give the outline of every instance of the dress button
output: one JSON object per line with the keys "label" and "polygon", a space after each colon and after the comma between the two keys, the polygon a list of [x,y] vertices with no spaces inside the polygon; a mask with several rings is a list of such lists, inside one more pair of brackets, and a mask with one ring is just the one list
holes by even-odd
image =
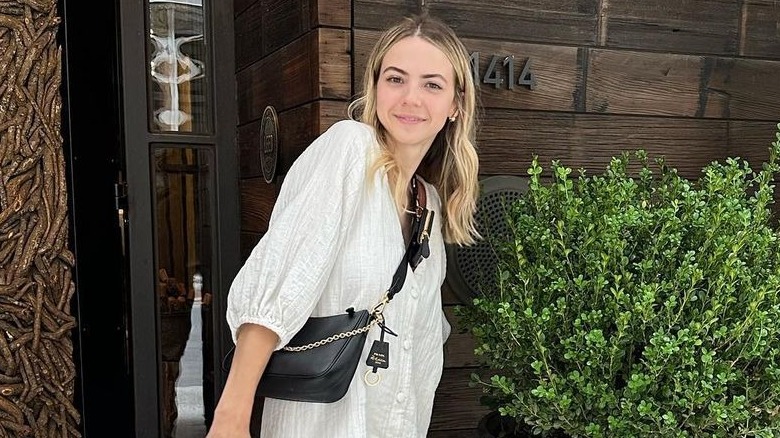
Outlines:
{"label": "dress button", "polygon": [[412,345],[412,343],[411,341],[407,339],[408,340],[404,340],[403,344],[403,348],[406,350],[410,350]]}
{"label": "dress button", "polygon": [[411,290],[411,296],[416,299],[418,296],[417,288],[415,287],[414,286]]}
{"label": "dress button", "polygon": [[399,392],[396,397],[397,401],[401,403],[405,401],[406,400],[406,396],[403,392]]}

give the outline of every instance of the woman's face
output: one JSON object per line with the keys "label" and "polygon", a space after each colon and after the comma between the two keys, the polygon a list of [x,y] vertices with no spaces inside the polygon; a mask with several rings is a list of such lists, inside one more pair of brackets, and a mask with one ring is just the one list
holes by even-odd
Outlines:
{"label": "woman's face", "polygon": [[385,55],[380,70],[377,86],[377,116],[389,135],[387,139],[390,149],[403,148],[420,148],[427,151],[437,134],[443,127],[448,117],[454,115],[457,107],[455,102],[454,69],[444,53],[433,45],[419,37],[407,37],[394,44]]}

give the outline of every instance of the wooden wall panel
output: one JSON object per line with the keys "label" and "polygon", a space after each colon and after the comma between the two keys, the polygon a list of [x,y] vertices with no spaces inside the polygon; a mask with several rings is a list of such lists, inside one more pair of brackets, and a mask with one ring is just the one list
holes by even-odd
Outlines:
{"label": "wooden wall panel", "polygon": [[475,429],[481,417],[485,415],[488,411],[485,407],[481,406],[479,400],[483,393],[481,387],[470,387],[468,383],[472,373],[477,372],[476,368],[445,368],[435,397],[430,430],[435,431],[464,429],[471,430]]}
{"label": "wooden wall panel", "polygon": [[[757,169],[760,168],[761,164],[769,159],[769,151],[772,142],[776,140],[775,134],[779,128],[775,122],[729,121],[729,127],[728,156],[735,157],[739,157],[748,160],[753,168]],[[775,191],[780,196],[780,187]],[[780,121],[780,115],[778,115],[778,121]]]}
{"label": "wooden wall panel", "polygon": [[743,0],[742,35],[739,54],[747,56],[762,57],[780,60],[780,4],[775,0]]}
{"label": "wooden wall panel", "polygon": [[253,178],[262,177],[262,171],[260,161],[261,140],[260,135],[261,126],[260,120],[256,120],[237,128],[237,139],[239,155],[239,174],[241,178]]}
{"label": "wooden wall panel", "polygon": [[237,70],[263,57],[262,2],[257,0],[253,3],[247,4],[247,8],[236,17],[234,22],[235,30],[235,61]]}
{"label": "wooden wall panel", "polygon": [[635,114],[719,118],[745,118],[775,120],[780,113],[780,83],[777,79],[780,63],[770,61],[735,58],[708,57],[647,52],[600,50],[590,51],[586,96],[588,112],[620,114]]}
{"label": "wooden wall panel", "polygon": [[320,134],[338,121],[347,118],[347,112],[348,102],[344,101],[337,101],[323,100],[319,102],[320,104],[320,125],[317,133]]}
{"label": "wooden wall panel", "polygon": [[419,0],[353,0],[353,27],[361,29],[383,29],[407,16],[421,12],[419,4]]}
{"label": "wooden wall panel", "polygon": [[312,31],[279,50],[251,65],[237,74],[239,124],[247,123],[260,117],[266,105],[274,105],[278,112],[322,98],[348,100],[351,93],[351,63],[348,30],[321,28]]}
{"label": "wooden wall panel", "polygon": [[740,8],[738,2],[731,0],[645,0],[641,1],[629,0],[610,0],[605,11],[607,19],[607,46],[637,48],[682,53],[706,53],[732,55],[737,53],[738,32]]}
{"label": "wooden wall panel", "polygon": [[442,300],[443,305],[447,306],[448,305],[454,305],[461,304],[459,299],[455,295],[447,281],[445,281],[441,288]]}
{"label": "wooden wall panel", "polygon": [[318,33],[319,90],[318,97],[326,99],[341,99],[346,100],[351,98],[352,61],[351,34],[349,30],[322,28]]}
{"label": "wooden wall panel", "polygon": [[238,16],[254,3],[258,3],[262,0],[233,0],[233,6],[234,16]]}
{"label": "wooden wall panel", "polygon": [[[703,116],[730,119],[742,119],[763,120],[775,122],[780,121],[780,62],[776,61],[732,58],[707,58],[702,75],[702,83],[706,85],[707,91],[706,95],[710,100],[714,99],[718,103],[712,107],[716,110],[714,115],[710,109],[710,103],[706,102],[707,110]],[[778,4],[778,26],[780,26],[780,4]]]}
{"label": "wooden wall panel", "polygon": [[602,113],[623,113],[689,116],[693,116],[699,111],[699,76],[702,66],[702,58],[698,56],[675,55],[641,52],[628,52],[601,50],[595,50],[590,53],[587,90],[587,110]]}
{"label": "wooden wall panel", "polygon": [[603,116],[584,114],[567,114],[524,112],[490,109],[486,113],[486,121],[478,139],[481,173],[486,175],[495,174],[525,175],[533,154],[538,154],[541,165],[548,171],[551,160],[558,159],[562,164],[575,169],[581,167],[591,172],[601,172],[613,156],[618,155],[624,150],[645,149],[651,157],[665,156],[669,165],[677,167],[679,172],[687,177],[696,177],[702,167],[712,160],[726,157],[728,141],[728,125],[726,121],[711,120]]}
{"label": "wooden wall panel", "polygon": [[461,37],[482,38],[510,41],[539,41],[576,44],[594,44],[595,38],[598,0],[535,0],[511,1],[481,1],[465,0],[433,1],[420,8],[420,1],[364,0],[354,0],[354,27],[361,29],[384,29],[404,17],[425,10],[451,25]]}
{"label": "wooden wall panel", "polygon": [[258,0],[250,4],[238,14],[235,21],[236,43],[236,61],[237,69],[241,69],[293,41],[315,28],[319,26],[335,27],[349,29],[351,25],[351,12],[348,0]]}
{"label": "wooden wall panel", "polygon": [[311,30],[316,25],[310,6],[311,0],[259,0],[250,5],[247,9],[237,16],[235,21],[236,43],[236,67],[240,69],[257,60],[288,44]]}
{"label": "wooden wall panel", "polygon": [[461,326],[459,318],[455,314],[455,306],[445,306],[444,309],[447,319],[451,326],[451,333],[449,338],[445,344],[445,366],[458,368],[467,367],[473,367],[478,365],[474,352],[475,343],[473,338],[466,327]]}
{"label": "wooden wall panel", "polygon": [[314,0],[315,4],[312,9],[316,16],[315,20],[318,25],[323,26],[346,28],[350,28],[352,23],[351,20],[351,0]]}
{"label": "wooden wall panel", "polygon": [[260,178],[245,178],[240,181],[240,193],[242,202],[241,211],[241,230],[245,232],[258,233],[265,233],[267,230],[268,223],[280,186],[278,183],[267,183],[261,176]]}
{"label": "wooden wall panel", "polygon": [[311,32],[237,73],[238,121],[240,125],[261,117],[266,105],[274,105],[278,112],[312,101],[317,97],[318,71],[316,51],[316,33]]}
{"label": "wooden wall panel", "polygon": [[254,247],[258,243],[260,239],[263,235],[263,233],[248,232],[242,231],[240,234],[240,248],[239,248],[241,260],[245,260],[250,256],[251,252]]}
{"label": "wooden wall panel", "polygon": [[492,39],[506,41],[541,42],[563,44],[591,45],[595,43],[597,18],[598,0],[543,0],[497,1],[450,0],[431,2],[428,8],[431,14],[442,19],[451,25],[461,37]]}

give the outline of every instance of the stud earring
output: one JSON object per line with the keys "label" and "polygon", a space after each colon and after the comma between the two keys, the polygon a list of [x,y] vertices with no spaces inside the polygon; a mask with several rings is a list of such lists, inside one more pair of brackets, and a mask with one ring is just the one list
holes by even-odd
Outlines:
{"label": "stud earring", "polygon": [[451,116],[448,118],[450,122],[455,122],[456,118],[455,116]]}

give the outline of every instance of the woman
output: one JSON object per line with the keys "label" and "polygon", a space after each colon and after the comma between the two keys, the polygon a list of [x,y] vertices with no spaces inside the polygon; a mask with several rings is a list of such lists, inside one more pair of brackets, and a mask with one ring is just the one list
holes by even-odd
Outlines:
{"label": "woman", "polygon": [[[398,337],[389,336],[391,364],[376,387],[364,382],[366,350],[345,397],[335,403],[321,404],[265,399],[262,422],[262,437],[421,437],[427,434],[435,391],[443,369],[443,344],[450,332],[441,307],[440,290],[446,271],[444,241],[462,245],[473,243],[477,236],[473,218],[477,193],[478,158],[472,141],[475,128],[475,91],[465,48],[449,27],[429,17],[411,17],[383,33],[369,57],[362,96],[349,106],[350,119],[336,123],[312,143],[294,163],[286,177],[270,221],[269,228],[236,277],[229,292],[227,318],[237,346],[226,385],[208,437],[248,437],[254,392],[272,351],[284,347],[310,316],[335,315],[350,307],[361,309],[374,307],[387,289],[411,235],[412,201],[409,186],[416,173],[427,191],[427,207],[435,212],[429,255],[414,271],[409,270],[402,290],[384,309],[385,323]],[[380,335],[376,327],[367,334],[366,351]]]}

